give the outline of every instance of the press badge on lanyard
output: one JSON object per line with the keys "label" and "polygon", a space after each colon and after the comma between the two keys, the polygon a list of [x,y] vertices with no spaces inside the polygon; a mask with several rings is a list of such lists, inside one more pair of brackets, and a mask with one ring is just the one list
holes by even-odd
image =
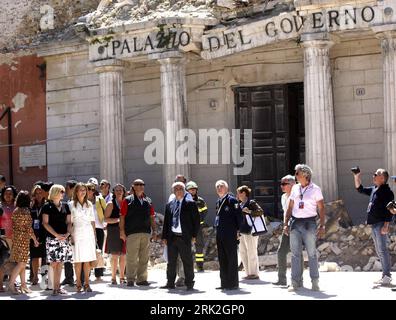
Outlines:
{"label": "press badge on lanyard", "polygon": [[218,227],[219,223],[219,216],[217,215],[215,219],[215,222],[214,226],[217,227]]}
{"label": "press badge on lanyard", "polygon": [[219,226],[219,214],[221,210],[222,207],[226,201],[227,197],[225,197],[221,203],[217,208],[216,216],[215,221],[215,222],[214,226],[217,227]]}
{"label": "press badge on lanyard", "polygon": [[299,205],[299,209],[304,209],[304,203],[303,199],[304,193],[308,190],[309,186],[307,186],[307,187],[304,191],[303,193],[302,190],[301,185],[300,187],[300,198],[301,202],[300,200],[298,207]]}
{"label": "press badge on lanyard", "polygon": [[33,224],[33,229],[35,230],[39,230],[40,228],[40,221],[38,219],[34,219]]}

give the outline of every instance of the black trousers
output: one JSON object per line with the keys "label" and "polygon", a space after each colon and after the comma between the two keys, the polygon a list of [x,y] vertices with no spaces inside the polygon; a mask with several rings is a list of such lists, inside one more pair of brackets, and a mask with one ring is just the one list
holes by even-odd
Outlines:
{"label": "black trousers", "polygon": [[168,285],[174,285],[176,277],[177,259],[179,254],[182,261],[185,275],[185,284],[189,287],[194,285],[194,270],[192,253],[191,246],[191,242],[187,244],[181,236],[175,236],[168,240],[167,246],[168,252],[167,277]]}
{"label": "black trousers", "polygon": [[195,256],[196,265],[200,268],[203,268],[204,260],[204,246],[205,246],[203,234],[202,229],[202,225],[201,225],[197,235],[195,246],[196,251]]}
{"label": "black trousers", "polygon": [[217,236],[216,240],[217,240],[218,257],[219,261],[220,268],[221,288],[231,288],[239,286],[238,269],[238,259],[237,248],[238,244],[236,239],[224,239]]}
{"label": "black trousers", "polygon": [[73,264],[69,262],[65,262],[64,264],[65,280],[70,283],[73,283],[74,281],[74,269]]}
{"label": "black trousers", "polygon": [[[97,245],[99,249],[103,252],[104,238],[104,230],[102,229],[96,228]],[[102,277],[104,272],[104,268],[95,268],[95,277]]]}

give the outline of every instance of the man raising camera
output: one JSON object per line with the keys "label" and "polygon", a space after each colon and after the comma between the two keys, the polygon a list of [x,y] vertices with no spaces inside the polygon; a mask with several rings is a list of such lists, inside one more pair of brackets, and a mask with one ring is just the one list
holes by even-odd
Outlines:
{"label": "man raising camera", "polygon": [[392,219],[392,215],[387,208],[387,204],[394,199],[394,195],[387,183],[389,176],[388,172],[383,169],[377,169],[373,176],[373,181],[374,185],[369,187],[363,187],[361,180],[361,173],[359,168],[353,168],[352,170],[354,177],[355,186],[358,192],[368,195],[370,198],[367,210],[367,224],[372,226],[372,235],[377,255],[379,256],[382,267],[382,278],[374,284],[384,286],[390,285],[391,281],[391,263],[389,251],[387,245],[389,229],[389,223]]}

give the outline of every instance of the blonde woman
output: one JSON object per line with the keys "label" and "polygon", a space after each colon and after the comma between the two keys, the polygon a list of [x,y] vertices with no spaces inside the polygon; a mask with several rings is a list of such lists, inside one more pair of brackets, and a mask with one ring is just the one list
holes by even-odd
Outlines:
{"label": "blonde woman", "polygon": [[53,270],[53,295],[66,294],[66,291],[60,288],[60,278],[61,276],[63,263],[72,260],[72,253],[69,238],[71,234],[71,218],[69,206],[65,203],[60,202],[63,198],[65,191],[64,186],[55,184],[49,190],[48,202],[44,204],[41,210],[42,213],[43,225],[47,232],[46,244],[47,262],[50,263]]}
{"label": "blonde woman", "polygon": [[71,207],[71,218],[73,226],[72,232],[73,250],[73,258],[77,283],[77,292],[82,292],[81,273],[82,267],[84,271],[84,291],[88,292],[92,292],[89,283],[89,278],[91,263],[96,260],[96,242],[95,221],[95,217],[92,203],[88,199],[87,186],[82,183],[77,183],[73,192],[73,199]]}

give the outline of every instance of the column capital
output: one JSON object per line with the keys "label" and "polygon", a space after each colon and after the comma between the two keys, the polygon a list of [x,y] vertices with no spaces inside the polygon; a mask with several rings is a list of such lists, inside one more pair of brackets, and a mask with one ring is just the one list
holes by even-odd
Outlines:
{"label": "column capital", "polygon": [[321,32],[319,33],[305,33],[301,35],[301,39],[302,45],[305,48],[309,48],[313,47],[321,49],[329,49],[336,43],[336,39],[326,32]]}
{"label": "column capital", "polygon": [[128,64],[127,62],[121,60],[113,59],[109,59],[107,60],[103,60],[95,62],[93,62],[93,64],[97,73],[114,72],[122,72]]}
{"label": "column capital", "polygon": [[161,64],[164,63],[185,63],[186,58],[184,53],[180,52],[181,51],[176,51],[172,50],[174,51],[168,51],[157,53],[153,53],[148,55],[148,59],[151,60],[158,60]]}
{"label": "column capital", "polygon": [[381,40],[386,39],[395,39],[396,37],[396,24],[383,24],[385,25],[381,25],[373,26],[372,29],[375,33],[375,36],[379,39]]}

